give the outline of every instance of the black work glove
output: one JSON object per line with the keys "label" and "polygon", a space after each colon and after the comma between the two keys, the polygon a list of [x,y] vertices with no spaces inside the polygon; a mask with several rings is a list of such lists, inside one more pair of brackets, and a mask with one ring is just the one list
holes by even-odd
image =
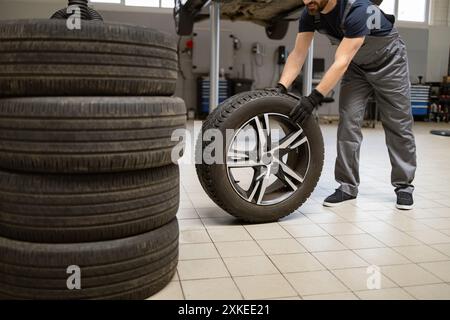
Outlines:
{"label": "black work glove", "polygon": [[264,90],[282,94],[287,94],[288,92],[287,88],[283,85],[284,84],[279,83],[273,88],[267,88]]}
{"label": "black work glove", "polygon": [[293,109],[290,114],[290,119],[297,123],[303,124],[305,120],[307,120],[312,113],[314,109],[322,103],[324,96],[318,91],[315,88],[309,96],[301,98],[298,103]]}

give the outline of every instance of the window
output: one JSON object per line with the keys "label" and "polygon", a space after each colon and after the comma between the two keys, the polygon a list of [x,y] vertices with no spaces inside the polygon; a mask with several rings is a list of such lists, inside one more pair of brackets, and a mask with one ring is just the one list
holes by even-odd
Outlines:
{"label": "window", "polygon": [[158,0],[125,0],[125,5],[130,6],[135,6],[152,7],[159,7],[160,5],[160,1]]}
{"label": "window", "polygon": [[138,6],[156,8],[173,8],[174,6],[174,0],[91,0],[92,3],[116,4],[118,4],[128,6]]}
{"label": "window", "polygon": [[161,0],[161,4],[160,6],[164,8],[173,8],[174,6],[174,1],[172,0]]}
{"label": "window", "polygon": [[430,0],[384,0],[380,6],[383,11],[388,14],[394,14],[397,18],[398,21],[406,22],[421,23],[428,23],[429,4]]}
{"label": "window", "polygon": [[120,4],[121,2],[121,0],[92,0],[89,2],[98,3],[109,3]]}
{"label": "window", "polygon": [[380,6],[380,7],[385,13],[390,14],[395,14],[395,0],[384,0]]}
{"label": "window", "polygon": [[427,21],[426,13],[427,15],[427,0],[399,0],[398,7],[398,18],[400,21],[423,22]]}

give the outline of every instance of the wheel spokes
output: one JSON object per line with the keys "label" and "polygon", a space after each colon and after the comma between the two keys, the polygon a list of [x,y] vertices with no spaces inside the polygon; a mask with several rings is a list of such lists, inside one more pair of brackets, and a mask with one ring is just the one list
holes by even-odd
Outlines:
{"label": "wheel spokes", "polygon": [[303,129],[299,129],[299,130],[283,138],[280,142],[279,146],[276,147],[272,150],[282,150],[287,149],[292,150],[297,148],[301,145],[307,142],[307,138],[305,137],[299,140],[300,137],[303,132]]}
{"label": "wheel spokes", "polygon": [[258,197],[257,204],[261,204],[267,188],[269,184],[270,176],[271,175],[266,175],[263,180],[261,186],[258,191],[257,193]]}
{"label": "wheel spokes", "polygon": [[249,189],[249,190],[252,189],[250,196],[247,199],[247,201],[252,202],[254,198],[260,184],[260,182],[257,182],[254,186]]}
{"label": "wheel spokes", "polygon": [[271,128],[270,124],[269,115],[268,114],[264,114],[264,120],[266,133],[267,137],[266,140],[267,146],[266,150],[267,149],[271,148]]}
{"label": "wheel spokes", "polygon": [[238,159],[242,160],[249,159],[250,157],[250,151],[245,151],[237,150],[233,149],[232,151],[231,149],[231,153],[230,157],[234,159]]}
{"label": "wheel spokes", "polygon": [[289,187],[294,191],[295,191],[299,188],[281,171],[279,171],[276,175],[279,180],[284,184]]}
{"label": "wheel spokes", "polygon": [[231,149],[229,154],[228,155],[227,164],[229,168],[243,168],[258,167],[263,165],[256,161],[254,151],[250,151]]}
{"label": "wheel spokes", "polygon": [[237,160],[239,161],[228,162],[227,165],[230,168],[249,168],[260,167],[264,165],[251,160]]}
{"label": "wheel spokes", "polygon": [[258,160],[261,161],[262,157],[268,152],[269,144],[270,130],[270,126],[269,119],[267,114],[264,114],[264,126],[263,124],[258,116],[253,119],[255,123],[255,127],[254,128],[257,132],[257,142],[258,156]]}
{"label": "wheel spokes", "polygon": [[268,187],[264,185],[264,181],[266,180],[268,174],[267,173],[267,169],[262,168],[260,169],[255,169],[255,171],[252,182],[246,194],[250,193],[250,194],[247,199],[247,201],[252,202],[256,195],[257,199],[256,202],[259,204],[262,198],[261,195],[261,191],[263,192],[262,196],[264,196],[265,189]]}
{"label": "wheel spokes", "polygon": [[305,182],[304,181],[304,178],[300,176],[287,165],[281,161],[278,162],[278,163],[283,171],[283,173],[301,183]]}
{"label": "wheel spokes", "polygon": [[[241,197],[247,201],[259,205],[269,205],[278,203],[291,196],[293,192],[297,191],[304,182],[307,172],[304,172],[305,165],[296,162],[309,154],[309,148],[299,150],[298,148],[309,144],[308,138],[304,135],[304,130],[296,125],[289,123],[289,119],[283,115],[269,113],[265,113],[252,118],[242,126],[234,137],[235,145],[229,149],[227,157],[227,164],[230,180],[235,182],[234,187]],[[246,132],[247,125],[254,130],[249,137],[252,144],[243,146],[239,144],[243,139],[239,132]],[[253,175],[247,179],[237,181],[232,175],[236,174],[247,176],[247,171],[237,169],[233,172],[233,168],[253,169]],[[281,132],[272,131],[272,126]],[[290,152],[295,150],[295,154]]]}

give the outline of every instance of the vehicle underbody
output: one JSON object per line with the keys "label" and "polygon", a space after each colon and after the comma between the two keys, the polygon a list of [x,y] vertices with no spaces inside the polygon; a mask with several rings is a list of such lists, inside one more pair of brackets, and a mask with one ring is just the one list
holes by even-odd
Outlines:
{"label": "vehicle underbody", "polygon": [[[300,11],[304,6],[303,0],[217,0],[220,2],[221,18],[233,21],[250,21],[266,28],[266,33],[269,38],[274,39],[282,39],[286,35],[290,21],[298,20]],[[194,23],[210,18],[207,7],[211,0],[189,0],[185,1],[179,0],[175,0],[174,14],[177,33],[180,35],[192,35]],[[383,0],[371,0],[377,5],[381,4]]]}
{"label": "vehicle underbody", "polygon": [[[221,18],[233,21],[250,21],[260,25],[266,28],[267,34],[271,39],[280,39],[284,37],[288,27],[289,21],[297,19],[300,9],[304,7],[302,0],[221,0]],[[205,8],[210,1],[206,0],[189,0],[182,4],[180,0],[177,1],[174,11],[175,20],[177,27],[177,33],[180,35],[188,35],[192,33],[193,23],[209,18],[208,10]],[[291,18],[295,13],[297,17]]]}

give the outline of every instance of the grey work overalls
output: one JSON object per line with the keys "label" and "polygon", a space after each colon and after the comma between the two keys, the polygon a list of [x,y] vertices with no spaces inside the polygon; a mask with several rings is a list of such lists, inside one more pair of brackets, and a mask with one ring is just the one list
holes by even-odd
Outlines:
{"label": "grey work overalls", "polygon": [[[399,190],[412,193],[414,189],[412,182],[415,176],[416,166],[416,150],[415,139],[412,131],[413,119],[411,110],[409,68],[406,47],[397,30],[394,27],[389,35],[380,37],[366,36],[364,43],[352,61],[341,82],[341,87],[339,105],[339,121],[337,141],[337,156],[335,168],[335,177],[340,186],[340,190],[353,196],[357,195],[360,182],[359,169],[359,161],[362,138],[361,129],[367,103],[369,98],[374,95],[385,132],[388,150],[392,167],[391,178],[392,185]],[[320,16],[316,16],[315,25],[318,32],[325,33],[333,44],[338,44],[342,41],[327,34],[325,30],[320,30]],[[345,9],[342,21],[344,22],[355,0],[349,0]],[[341,26],[344,29],[343,22]]]}

